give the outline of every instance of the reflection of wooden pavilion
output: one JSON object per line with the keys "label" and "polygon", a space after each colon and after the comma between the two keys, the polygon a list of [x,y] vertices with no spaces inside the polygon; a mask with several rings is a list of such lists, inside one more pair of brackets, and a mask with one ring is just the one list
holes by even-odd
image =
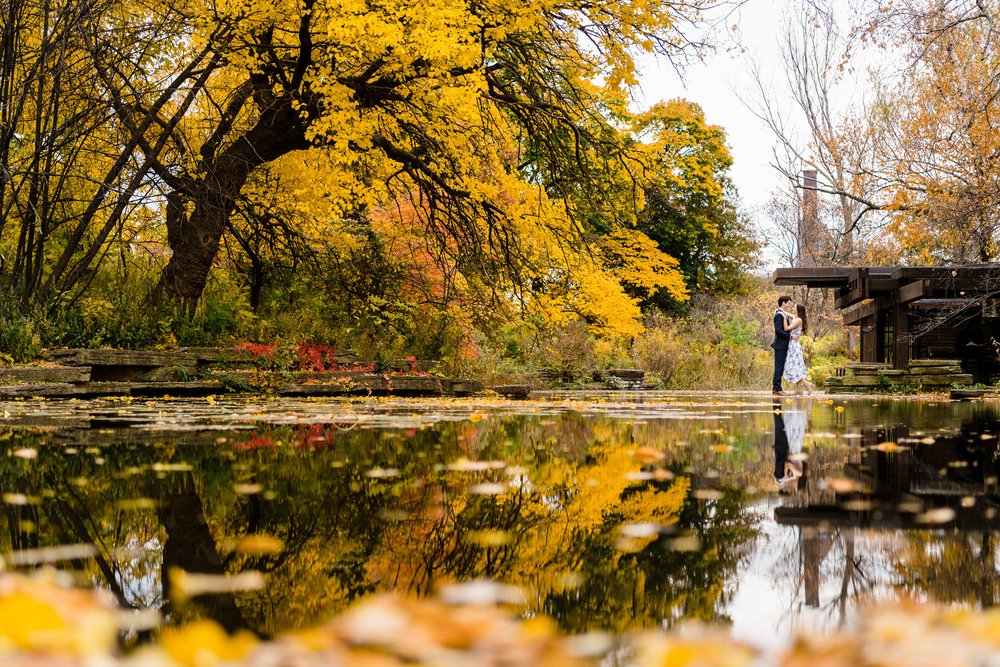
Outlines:
{"label": "reflection of wooden pavilion", "polygon": [[[854,490],[826,491],[793,500],[794,504],[777,507],[774,512],[776,524],[800,528],[799,536],[804,593],[806,606],[819,606],[821,566],[829,551],[833,534],[840,534],[846,540],[845,577],[853,570],[853,530],[860,529],[920,530],[943,528],[987,534],[1000,531],[1000,444],[994,439],[982,439],[979,435],[990,429],[972,427],[955,436],[936,438],[933,444],[914,443],[905,424],[892,427],[865,430],[859,457],[844,464],[844,477],[857,483]],[[877,447],[886,441],[899,443],[899,447]]]}
{"label": "reflection of wooden pavilion", "polygon": [[940,267],[858,267],[780,268],[774,274],[775,285],[834,289],[836,307],[844,310],[844,325],[860,325],[861,362],[888,363],[897,369],[905,369],[911,359],[962,359],[965,370],[983,376],[982,361],[985,357],[997,358],[990,339],[1000,340],[1000,311],[997,297],[1000,292],[1000,264]]}
{"label": "reflection of wooden pavilion", "polygon": [[[982,440],[978,429],[967,430],[961,435],[936,438],[933,444],[907,443],[908,427],[901,425],[888,429],[868,429],[863,434],[863,447],[857,460],[846,462],[843,476],[857,482],[857,490],[848,490],[808,501],[804,505],[776,507],[775,517],[778,524],[804,526],[830,526],[868,528],[925,529],[929,526],[925,514],[929,510],[948,508],[954,512],[954,519],[945,523],[961,530],[999,530],[1000,523],[1000,447],[994,439]],[[886,440],[893,442],[901,441],[897,447],[873,447]]]}

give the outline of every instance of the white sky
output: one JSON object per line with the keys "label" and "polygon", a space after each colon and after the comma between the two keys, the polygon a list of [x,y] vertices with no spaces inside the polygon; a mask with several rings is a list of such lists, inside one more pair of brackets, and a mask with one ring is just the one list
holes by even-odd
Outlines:
{"label": "white sky", "polygon": [[[721,47],[702,62],[690,64],[682,80],[667,62],[657,62],[651,58],[641,61],[640,89],[637,93],[636,106],[645,108],[657,102],[680,97],[696,102],[702,106],[708,122],[725,128],[734,163],[731,176],[740,194],[742,207],[762,227],[768,222],[759,210],[781,184],[781,176],[770,166],[775,138],[765,124],[756,117],[739,98],[753,100],[753,79],[750,73],[752,61],[757,62],[765,80],[774,82],[776,94],[784,94],[784,74],[780,62],[779,43],[786,11],[798,11],[799,3],[794,0],[748,0],[732,14],[726,24],[737,26],[742,49]],[[791,101],[778,98],[779,106],[789,107]],[[771,264],[770,253],[765,253],[765,264]]]}
{"label": "white sky", "polygon": [[744,50],[720,50],[701,63],[693,63],[685,70],[683,81],[668,63],[650,59],[643,62],[636,105],[645,108],[657,102],[681,97],[699,103],[705,111],[707,122],[725,127],[734,160],[732,176],[740,192],[745,208],[750,209],[767,200],[770,191],[780,183],[777,173],[769,166],[774,138],[765,125],[753,115],[739,99],[739,95],[751,90],[750,64],[752,59],[760,63],[762,70],[773,77],[781,77],[777,42],[780,34],[782,14],[786,7],[795,3],[785,0],[747,0],[726,23],[738,25]]}

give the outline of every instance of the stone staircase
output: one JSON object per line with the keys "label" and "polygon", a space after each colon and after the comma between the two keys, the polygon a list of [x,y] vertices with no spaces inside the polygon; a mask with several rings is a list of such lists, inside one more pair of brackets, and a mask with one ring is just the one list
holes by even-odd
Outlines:
{"label": "stone staircase", "polygon": [[910,361],[906,369],[894,369],[890,364],[872,363],[855,363],[847,364],[833,377],[828,378],[826,382],[827,393],[869,393],[887,390],[893,387],[911,388],[927,392],[947,392],[954,384],[972,384],[973,380],[972,375],[964,372],[958,360],[938,359],[915,359]]}

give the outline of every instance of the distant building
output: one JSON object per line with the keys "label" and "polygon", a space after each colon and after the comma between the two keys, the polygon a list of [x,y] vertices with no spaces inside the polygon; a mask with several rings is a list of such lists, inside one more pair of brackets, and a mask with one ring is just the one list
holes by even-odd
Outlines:
{"label": "distant building", "polygon": [[833,288],[836,307],[844,311],[843,320],[846,326],[860,326],[860,358],[862,362],[891,364],[895,369],[904,369],[912,359],[958,359],[966,373],[970,373],[979,381],[990,381],[1000,375],[997,350],[1000,345],[1000,264],[984,264],[937,267],[817,267],[779,268],[774,275],[774,285]]}

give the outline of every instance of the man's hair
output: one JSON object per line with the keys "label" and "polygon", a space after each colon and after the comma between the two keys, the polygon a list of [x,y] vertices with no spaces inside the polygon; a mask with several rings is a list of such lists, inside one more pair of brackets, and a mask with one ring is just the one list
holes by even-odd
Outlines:
{"label": "man's hair", "polygon": [[791,297],[787,295],[784,295],[779,297],[778,302],[778,306],[779,308],[783,306],[786,302],[788,302],[792,301],[792,297]]}

